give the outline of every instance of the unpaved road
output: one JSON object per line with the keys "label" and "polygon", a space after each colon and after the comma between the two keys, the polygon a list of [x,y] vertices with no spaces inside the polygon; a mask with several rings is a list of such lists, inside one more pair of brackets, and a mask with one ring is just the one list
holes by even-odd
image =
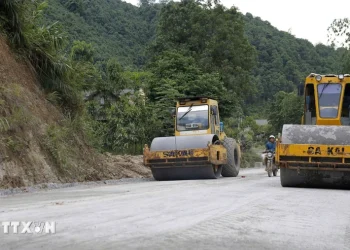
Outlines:
{"label": "unpaved road", "polygon": [[177,181],[167,182],[145,181],[134,181],[113,185],[89,187],[77,187],[4,197],[0,197],[0,221],[56,221],[56,234],[5,234],[0,229],[0,249],[158,249],[318,249],[350,249],[350,191],[342,190],[282,188],[277,177],[269,179],[262,169],[241,170],[239,178],[223,178],[216,180]]}

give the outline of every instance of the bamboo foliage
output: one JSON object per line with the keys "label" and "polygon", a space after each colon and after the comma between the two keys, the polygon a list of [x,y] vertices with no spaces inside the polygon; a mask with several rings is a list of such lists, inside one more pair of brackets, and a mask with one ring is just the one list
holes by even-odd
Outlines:
{"label": "bamboo foliage", "polygon": [[19,16],[19,11],[18,4],[22,3],[24,1],[14,0],[4,0],[0,1],[0,19],[3,24],[4,28],[10,33],[10,38],[12,43],[18,45],[22,45],[24,42],[24,38],[22,30],[22,27]]}
{"label": "bamboo foliage", "polygon": [[60,95],[61,105],[65,110],[72,114],[76,112],[80,106],[77,91],[71,86],[67,77],[70,67],[67,59],[62,52],[62,49],[65,44],[66,36],[60,29],[57,22],[45,26],[41,25],[41,19],[44,12],[47,7],[47,2],[36,0],[29,1],[23,0],[4,0],[0,2],[0,19],[1,25],[5,30],[10,41],[30,62],[33,69],[39,77],[42,86],[48,93],[56,92]]}

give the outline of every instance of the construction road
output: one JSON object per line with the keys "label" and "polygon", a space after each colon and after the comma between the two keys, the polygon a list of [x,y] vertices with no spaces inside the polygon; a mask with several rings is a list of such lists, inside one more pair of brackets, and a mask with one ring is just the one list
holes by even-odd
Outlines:
{"label": "construction road", "polygon": [[0,222],[16,221],[23,222],[35,221],[39,222],[52,221],[56,222],[56,234],[14,234],[11,228],[8,234],[3,233],[4,227],[0,227],[0,249],[165,249],[318,249],[350,249],[350,190],[281,188],[279,177],[268,177],[262,169],[240,170],[239,178],[222,178],[214,180],[177,181],[161,182],[146,180],[133,180],[112,185],[85,186],[27,193],[0,197]]}

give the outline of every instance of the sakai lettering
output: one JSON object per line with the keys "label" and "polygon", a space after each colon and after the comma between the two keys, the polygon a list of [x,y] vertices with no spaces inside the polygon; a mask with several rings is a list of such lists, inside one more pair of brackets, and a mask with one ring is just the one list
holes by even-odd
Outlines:
{"label": "sakai lettering", "polygon": [[167,151],[163,152],[163,156],[166,157],[174,157],[178,156],[182,157],[187,156],[193,156],[193,150],[174,150],[172,151]]}
{"label": "sakai lettering", "polygon": [[328,155],[340,155],[344,154],[345,150],[344,147],[334,147],[330,146],[326,148],[328,149],[322,151],[321,148],[322,147],[314,147],[310,146],[309,148],[308,146],[308,154],[315,155],[323,155],[321,154]]}
{"label": "sakai lettering", "polygon": [[321,155],[321,151],[320,147],[308,147],[308,153],[310,154],[317,155]]}

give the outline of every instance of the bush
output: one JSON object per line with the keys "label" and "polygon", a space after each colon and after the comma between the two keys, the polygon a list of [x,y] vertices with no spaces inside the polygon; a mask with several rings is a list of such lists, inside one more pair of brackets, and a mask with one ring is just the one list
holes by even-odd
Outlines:
{"label": "bush", "polygon": [[242,168],[247,168],[254,167],[256,161],[257,162],[261,162],[261,158],[257,153],[252,151],[253,150],[248,150],[250,151],[247,151],[242,154],[241,165]]}

